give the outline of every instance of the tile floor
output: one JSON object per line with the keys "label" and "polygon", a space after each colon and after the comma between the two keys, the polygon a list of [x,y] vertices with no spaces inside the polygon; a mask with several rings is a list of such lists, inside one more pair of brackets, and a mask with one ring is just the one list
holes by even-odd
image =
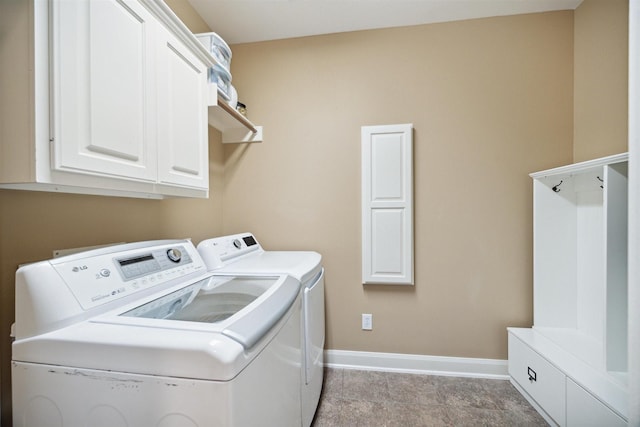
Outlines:
{"label": "tile floor", "polygon": [[407,427],[430,426],[548,426],[544,420],[507,380],[497,380],[353,370],[327,368],[321,399],[312,427],[372,427],[395,426]]}

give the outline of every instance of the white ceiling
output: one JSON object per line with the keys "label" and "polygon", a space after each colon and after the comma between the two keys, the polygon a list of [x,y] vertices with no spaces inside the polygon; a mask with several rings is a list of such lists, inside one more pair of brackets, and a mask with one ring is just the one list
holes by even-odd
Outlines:
{"label": "white ceiling", "polygon": [[210,27],[230,44],[270,40],[324,34],[370,29],[413,25],[478,18],[571,9],[575,9],[583,0],[188,0]]}

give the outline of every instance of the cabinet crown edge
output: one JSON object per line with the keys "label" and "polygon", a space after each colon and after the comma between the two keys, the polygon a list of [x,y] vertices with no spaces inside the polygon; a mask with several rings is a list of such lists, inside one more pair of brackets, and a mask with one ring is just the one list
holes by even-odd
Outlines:
{"label": "cabinet crown edge", "polygon": [[540,179],[548,176],[568,174],[584,171],[586,169],[603,166],[605,165],[619,163],[627,161],[629,157],[628,152],[622,153],[586,161],[549,169],[532,173],[528,175],[534,179]]}

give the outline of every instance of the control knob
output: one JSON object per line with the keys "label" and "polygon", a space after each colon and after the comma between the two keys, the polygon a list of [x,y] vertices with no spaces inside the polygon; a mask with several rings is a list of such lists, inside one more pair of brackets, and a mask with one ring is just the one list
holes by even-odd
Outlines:
{"label": "control knob", "polygon": [[234,248],[241,249],[242,245],[239,239],[234,239],[233,241],[233,245],[236,247]]}
{"label": "control knob", "polygon": [[167,255],[169,259],[173,262],[177,263],[180,262],[181,258],[182,258],[182,254],[180,250],[176,248],[172,248],[168,250],[167,251]]}

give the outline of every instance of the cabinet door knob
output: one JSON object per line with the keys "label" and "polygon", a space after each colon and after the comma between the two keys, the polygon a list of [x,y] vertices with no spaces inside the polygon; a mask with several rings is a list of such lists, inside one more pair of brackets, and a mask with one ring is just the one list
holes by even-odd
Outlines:
{"label": "cabinet door knob", "polygon": [[529,380],[530,382],[534,382],[537,381],[537,375],[535,371],[532,368],[528,367],[528,374]]}

